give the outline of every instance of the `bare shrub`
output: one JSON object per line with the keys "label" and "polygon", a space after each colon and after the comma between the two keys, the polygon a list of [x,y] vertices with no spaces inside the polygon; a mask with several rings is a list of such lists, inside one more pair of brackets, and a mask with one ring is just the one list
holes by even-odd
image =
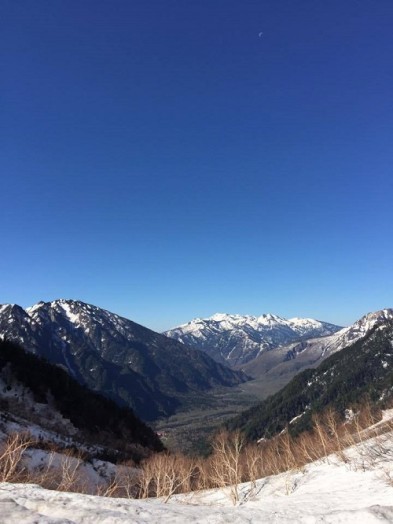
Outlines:
{"label": "bare shrub", "polygon": [[318,415],[313,415],[313,428],[315,435],[316,435],[322,450],[322,456],[327,458],[330,455],[334,448],[331,444],[331,440],[328,432],[326,427],[323,422],[322,417]]}
{"label": "bare shrub", "polygon": [[264,455],[263,469],[262,471],[264,475],[268,475],[277,474],[283,471],[280,452],[278,444],[278,438],[276,437],[268,441],[263,444],[263,457]]}
{"label": "bare shrub", "polygon": [[81,480],[79,475],[79,471],[82,464],[82,457],[81,453],[75,456],[70,450],[66,450],[61,456],[60,461],[60,465],[59,467],[61,476],[61,480],[57,488],[58,491],[78,491],[82,490]]}
{"label": "bare shrub", "polygon": [[343,424],[340,424],[340,420],[337,413],[330,407],[325,413],[325,423],[332,441],[330,446],[335,449],[336,454],[343,462],[347,462],[347,458],[344,452],[345,444],[345,432],[341,429]]}
{"label": "bare shrub", "polygon": [[296,445],[302,466],[313,461],[318,459],[320,456],[314,442],[315,436],[310,432],[304,432],[296,439]]}
{"label": "bare shrub", "polygon": [[21,434],[15,433],[8,436],[8,437],[1,447],[0,452],[0,482],[13,482],[18,481],[24,471],[24,469],[21,464],[24,451],[32,444],[32,440],[28,434]]}
{"label": "bare shrub", "polygon": [[194,490],[198,491],[208,489],[216,486],[213,484],[211,470],[212,470],[211,463],[211,458],[207,458],[203,460],[201,459],[195,461],[195,468],[193,476],[193,482]]}
{"label": "bare shrub", "polygon": [[279,440],[282,451],[282,456],[285,470],[288,471],[298,469],[299,465],[296,455],[297,455],[296,450],[296,446],[293,440],[289,434],[287,429],[281,436]]}
{"label": "bare shrub", "polygon": [[53,466],[54,456],[55,456],[54,452],[49,452],[46,462],[40,466],[36,467],[34,470],[30,470],[28,476],[28,482],[34,483],[39,485],[47,489],[56,489],[59,483],[59,477],[58,473]]}
{"label": "bare shrub", "polygon": [[139,480],[140,476],[136,470],[134,463],[131,460],[127,463],[121,464],[116,466],[116,472],[113,480],[111,483],[111,487],[112,493],[106,496],[111,496],[127,498],[136,498],[138,493]]}
{"label": "bare shrub", "polygon": [[213,452],[211,459],[211,473],[213,482],[218,486],[223,487],[230,486],[230,497],[234,505],[239,499],[238,485],[242,480],[243,470],[241,457],[241,453],[245,444],[245,438],[239,431],[232,433],[221,431],[215,438],[212,444]]}
{"label": "bare shrub", "polygon": [[170,497],[176,493],[193,490],[192,481],[196,469],[195,462],[190,458],[180,455],[171,455],[167,453],[162,453],[155,455],[143,462],[140,478],[140,490],[139,497],[144,498],[151,496],[164,497],[164,502],[168,501]]}
{"label": "bare shrub", "polygon": [[256,488],[256,480],[262,475],[260,475],[263,465],[262,457],[263,457],[262,451],[260,447],[256,444],[249,444],[244,448],[243,459],[243,464],[242,469],[247,480],[251,482],[252,488]]}
{"label": "bare shrub", "polygon": [[[318,459],[323,459],[335,453],[341,459],[364,470],[386,463],[387,459],[393,462],[392,439],[393,423],[388,421],[374,426],[381,414],[373,411],[366,402],[349,421],[345,421],[331,408],[322,414],[313,416],[313,428],[295,437],[291,436],[288,427],[279,435],[258,444],[246,444],[244,436],[239,432],[230,433],[222,430],[212,441],[212,454],[207,458],[194,459],[179,454],[159,453],[144,460],[138,469],[131,463],[116,466],[116,472],[106,485],[101,484],[97,489],[99,495],[133,498],[162,497],[165,503],[175,494],[210,488],[226,489],[234,505],[239,501],[239,483],[251,482],[249,496],[256,487],[256,479],[288,471],[285,482],[287,494],[293,489],[291,473]],[[15,435],[9,436],[0,448],[0,481],[33,481],[47,488],[65,491],[88,492],[89,486],[83,480],[84,456],[77,451],[49,447],[47,461],[30,473],[22,460],[25,450],[35,444],[27,435]],[[346,452],[347,447],[357,444],[356,455]],[[392,482],[392,473],[389,469],[385,474],[386,481]]]}

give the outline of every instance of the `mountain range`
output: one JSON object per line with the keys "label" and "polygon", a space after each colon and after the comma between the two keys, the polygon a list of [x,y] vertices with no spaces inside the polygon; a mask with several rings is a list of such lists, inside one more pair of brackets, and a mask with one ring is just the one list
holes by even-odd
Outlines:
{"label": "mountain range", "polygon": [[207,319],[197,319],[161,334],[156,333],[127,319],[95,306],[72,300],[57,300],[52,302],[41,302],[25,310],[18,305],[0,305],[0,338],[15,342],[29,351],[45,358],[51,363],[62,367],[81,384],[115,401],[118,405],[132,407],[143,420],[150,421],[171,415],[214,387],[238,385],[252,377],[259,383],[260,398],[276,392],[290,381],[293,377],[306,368],[315,368],[332,355],[361,341],[377,326],[393,320],[393,309],[386,309],[368,314],[350,326],[345,328],[317,320],[294,318],[288,320],[268,313],[259,317],[222,314],[217,314]]}
{"label": "mountain range", "polygon": [[330,335],[340,330],[340,326],[308,318],[293,318],[289,320],[273,314],[266,314],[258,316],[223,314],[219,313],[204,319],[197,318],[187,323],[164,332],[165,335],[192,347],[202,350],[218,362],[226,364],[233,368],[239,368],[252,361],[265,353],[290,343],[312,338]]}
{"label": "mountain range", "polygon": [[363,402],[366,395],[373,404],[380,406],[393,398],[393,309],[386,309],[365,316],[349,328],[343,330],[324,341],[324,347],[327,357],[316,369],[306,369],[294,377],[285,387],[256,406],[251,408],[229,422],[227,426],[230,430],[241,429],[251,440],[271,436],[280,432],[289,424],[291,432],[309,429],[312,415],[328,407],[332,407],[343,414],[345,410]]}
{"label": "mountain range", "polygon": [[382,310],[367,314],[350,326],[343,328],[330,335],[303,340],[278,347],[273,351],[267,354],[261,354],[252,361],[243,366],[244,370],[253,376],[258,376],[265,375],[269,377],[274,376],[279,376],[290,375],[299,371],[307,367],[315,367],[332,354],[345,348],[353,344],[364,336],[377,324],[393,319],[393,309],[384,309]]}
{"label": "mountain range", "polygon": [[240,369],[255,380],[252,387],[261,399],[277,392],[302,370],[319,366],[329,356],[355,343],[367,334],[375,325],[393,318],[393,309],[384,309],[366,315],[351,325],[344,328],[318,320],[295,318],[287,320],[272,314],[263,315],[259,317],[235,315],[217,314],[207,319],[197,319],[166,332],[166,334],[206,352],[218,361],[230,364],[233,369]]}
{"label": "mountain range", "polygon": [[0,306],[0,336],[4,339],[17,343],[27,350],[45,358],[53,364],[60,365],[81,384],[110,398],[120,405],[132,407],[141,418],[147,421],[172,414],[182,403],[184,399],[217,386],[231,386],[246,380],[244,374],[221,365],[204,353],[188,347],[181,343],[98,307],[74,300],[58,300],[50,302],[41,302],[25,310],[19,306],[8,304]]}

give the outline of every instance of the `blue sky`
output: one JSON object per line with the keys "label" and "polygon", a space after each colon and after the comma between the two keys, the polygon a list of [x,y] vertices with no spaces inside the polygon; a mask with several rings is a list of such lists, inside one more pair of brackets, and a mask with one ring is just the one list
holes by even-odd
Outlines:
{"label": "blue sky", "polygon": [[255,314],[270,312],[285,316],[309,316],[341,324],[351,323],[366,312],[393,305],[393,146],[393,4],[390,0],[306,1],[195,0],[86,0],[4,1],[0,8],[1,113],[0,212],[2,251],[0,259],[0,303],[13,302],[26,307],[40,300],[63,298],[81,299],[123,315],[159,331],[192,319],[220,312]]}

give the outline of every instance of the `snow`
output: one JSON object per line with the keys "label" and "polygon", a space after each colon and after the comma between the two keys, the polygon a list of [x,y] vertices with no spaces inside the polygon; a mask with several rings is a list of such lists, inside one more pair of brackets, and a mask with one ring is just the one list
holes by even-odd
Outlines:
{"label": "snow", "polygon": [[[23,462],[26,469],[31,472],[46,471],[55,476],[57,472],[61,470],[64,464],[67,464],[70,472],[77,471],[77,478],[79,485],[83,487],[84,492],[93,494],[97,492],[98,487],[106,487],[111,478],[116,474],[117,468],[113,463],[96,459],[92,459],[89,461],[84,461],[80,458],[53,451],[41,450],[42,449],[31,448],[24,453]],[[134,474],[137,469],[124,466],[123,469]]]}
{"label": "snow", "polygon": [[279,348],[291,343],[297,343],[301,340],[329,335],[341,329],[337,326],[308,318],[295,318],[288,320],[279,316],[269,313],[258,316],[218,313],[206,319],[198,318],[167,331],[162,334],[196,348],[204,350],[215,359],[220,354],[220,360],[224,359],[231,365],[242,365],[247,363],[268,350]]}
{"label": "snow", "polygon": [[226,490],[211,490],[174,496],[166,504],[160,499],[134,500],[110,498],[46,490],[34,485],[0,483],[0,511],[2,524],[62,523],[111,524],[130,522],[134,524],[182,524],[186,523],[215,524],[257,524],[266,522],[280,524],[312,523],[373,524],[393,521],[393,487],[388,474],[393,472],[393,465],[390,457],[393,451],[393,435],[386,437],[384,445],[390,447],[387,453],[364,471],[364,455],[368,449],[376,448],[376,440],[372,439],[346,452],[352,460],[346,464],[333,457],[310,464],[301,470],[260,479],[255,484],[245,483],[239,487],[240,499],[234,507]]}
{"label": "snow", "polygon": [[[194,319],[187,323],[173,328],[167,331],[167,333],[179,330],[185,333],[194,333],[206,327],[209,322],[213,321],[224,325],[229,329],[234,329],[243,326],[250,326],[254,328],[269,326],[286,326],[302,334],[304,330],[317,329],[323,329],[325,323],[320,321],[308,318],[300,318],[296,317],[288,320],[280,316],[268,313],[259,316],[217,313],[212,316],[204,319],[198,318]],[[327,324],[332,327],[334,326]]]}
{"label": "snow", "polygon": [[[347,347],[352,345],[363,337],[380,322],[381,324],[378,329],[386,329],[385,322],[393,319],[393,309],[387,309],[371,313],[366,315],[352,325],[342,329],[331,335],[315,338],[311,338],[305,341],[301,347],[301,351],[310,355],[313,354],[319,358],[324,358]],[[299,344],[293,343],[285,347],[289,350],[293,350],[297,348]]]}
{"label": "snow", "polygon": [[103,523],[131,522],[135,524],[168,522],[173,524],[189,522],[202,523],[244,523],[277,522],[283,523],[310,522],[355,523],[391,522],[393,517],[393,489],[372,473],[348,471],[345,467],[323,464],[310,469],[305,473],[298,473],[289,478],[289,495],[287,474],[259,481],[252,493],[248,484],[241,486],[241,500],[238,506],[233,507],[224,492],[215,490],[201,495],[179,496],[166,504],[156,500],[141,501],[98,497],[49,491],[32,485],[0,485],[0,505],[3,523],[46,522]]}
{"label": "snow", "polygon": [[[70,360],[68,356],[69,349],[70,349],[66,342],[62,338],[61,343],[62,341],[61,348],[61,352],[68,371],[71,376],[75,379],[76,379],[77,375]],[[67,339],[68,338],[64,339],[67,340]]]}
{"label": "snow", "polygon": [[31,314],[38,310],[39,311],[44,303],[45,302],[40,302],[30,307],[28,307],[24,310],[29,314],[27,315],[31,316]]}
{"label": "snow", "polygon": [[[312,353],[316,353],[323,357],[331,354],[353,344],[368,333],[378,323],[393,319],[393,309],[384,309],[366,315],[352,325],[330,334],[336,329],[333,325],[309,318],[303,318],[295,317],[288,320],[273,314],[265,314],[258,317],[247,315],[233,315],[218,313],[209,318],[195,320],[167,331],[165,334],[170,337],[178,338],[184,335],[188,335],[209,342],[213,345],[219,343],[219,338],[223,331],[231,331],[239,333],[239,344],[241,338],[244,346],[250,335],[249,328],[260,334],[269,349],[276,347],[293,347],[288,333],[292,333],[292,339],[297,337],[308,338],[302,350]],[[211,332],[210,320],[219,323],[219,331]],[[270,339],[270,333],[277,339]],[[255,350],[256,343],[251,347]],[[189,342],[188,338],[183,341]]]}
{"label": "snow", "polygon": [[305,414],[305,410],[304,412],[296,416],[289,421],[289,424],[292,424],[300,418]]}
{"label": "snow", "polygon": [[71,308],[69,303],[65,301],[59,301],[57,302],[64,311],[66,315],[72,323],[77,324],[80,322],[80,315],[72,313]]}
{"label": "snow", "polygon": [[210,320],[220,322],[229,318],[235,318],[238,316],[236,315],[228,315],[224,313],[217,313],[210,317],[209,321]]}

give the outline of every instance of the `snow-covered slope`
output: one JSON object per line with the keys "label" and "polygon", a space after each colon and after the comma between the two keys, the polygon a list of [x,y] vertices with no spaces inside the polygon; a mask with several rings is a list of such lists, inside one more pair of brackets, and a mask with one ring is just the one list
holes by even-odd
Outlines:
{"label": "snow-covered slope", "polygon": [[265,351],[302,339],[329,335],[338,331],[341,327],[313,319],[293,318],[288,320],[273,314],[265,314],[260,317],[223,314],[216,314],[209,318],[203,319],[196,319],[167,331],[164,334],[188,345],[204,351],[219,362],[224,362],[232,366],[240,366],[252,360]]}
{"label": "snow-covered slope", "polygon": [[61,523],[88,524],[118,524],[128,522],[135,524],[256,524],[272,522],[278,524],[312,524],[316,523],[337,524],[372,524],[391,523],[393,519],[393,488],[388,476],[393,474],[391,456],[393,452],[392,435],[383,440],[384,452],[374,464],[370,464],[368,446],[378,449],[380,445],[371,440],[368,444],[357,445],[349,452],[350,462],[345,464],[332,457],[327,461],[319,461],[308,465],[300,471],[284,473],[258,480],[255,484],[248,482],[239,486],[240,502],[233,506],[226,490],[211,490],[175,496],[166,504],[160,499],[134,500],[107,498],[71,493],[49,491],[34,485],[0,483],[0,507],[2,524],[57,524]]}
{"label": "snow-covered slope", "polygon": [[[121,456],[121,452],[118,448],[111,446],[109,436],[112,430],[108,425],[104,443],[98,436],[99,431],[96,426],[89,436],[85,430],[78,429],[61,411],[49,389],[47,390],[49,402],[39,402],[35,400],[33,392],[13,375],[9,365],[0,369],[0,457],[8,439],[17,434],[31,442],[23,455],[21,469],[37,480],[43,479],[43,472],[45,472],[47,485],[58,486],[65,481],[62,474],[67,463],[70,467],[69,474],[73,470],[77,471],[77,478],[75,482],[86,493],[96,494],[99,488],[106,488],[117,471],[121,472],[125,466],[117,466],[113,463],[101,460],[100,457],[112,457]],[[9,467],[10,463],[5,462],[3,457],[0,474],[4,474],[3,466]],[[112,435],[112,444],[119,445],[118,435]],[[0,522],[3,522],[2,501],[0,501]],[[143,449],[138,441],[134,449],[138,452]],[[124,412],[121,422],[123,431],[125,430]],[[129,457],[134,457],[129,446]],[[79,406],[75,402],[74,406],[77,411]],[[152,450],[144,449],[150,455]],[[128,445],[126,437],[123,442]]]}

